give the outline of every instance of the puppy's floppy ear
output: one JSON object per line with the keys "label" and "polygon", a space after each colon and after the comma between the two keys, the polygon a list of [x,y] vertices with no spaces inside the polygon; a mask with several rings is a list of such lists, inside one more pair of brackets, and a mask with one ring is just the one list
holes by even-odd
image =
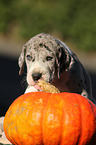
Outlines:
{"label": "puppy's floppy ear", "polygon": [[60,47],[57,51],[56,55],[56,59],[57,69],[57,75],[59,79],[60,77],[60,60],[62,53],[62,48]]}
{"label": "puppy's floppy ear", "polygon": [[60,78],[60,74],[68,68],[69,64],[69,58],[70,60],[68,52],[62,47],[61,47],[57,50],[56,57],[57,70],[57,74],[58,78]]}
{"label": "puppy's floppy ear", "polygon": [[23,73],[24,69],[25,58],[26,50],[26,45],[24,45],[21,53],[18,60],[18,64],[20,68],[19,75],[21,75]]}

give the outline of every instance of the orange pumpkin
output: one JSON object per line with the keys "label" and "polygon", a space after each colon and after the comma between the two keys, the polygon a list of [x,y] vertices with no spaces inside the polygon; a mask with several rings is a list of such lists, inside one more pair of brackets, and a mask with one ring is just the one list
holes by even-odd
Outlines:
{"label": "orange pumpkin", "polygon": [[4,123],[4,129],[6,136],[11,143],[15,145],[59,145],[57,144],[64,145],[96,145],[96,106],[92,102],[85,98],[77,94],[73,93],[58,93],[53,94],[44,92],[35,92],[33,93],[28,93],[21,96],[15,100],[9,108],[5,116]]}

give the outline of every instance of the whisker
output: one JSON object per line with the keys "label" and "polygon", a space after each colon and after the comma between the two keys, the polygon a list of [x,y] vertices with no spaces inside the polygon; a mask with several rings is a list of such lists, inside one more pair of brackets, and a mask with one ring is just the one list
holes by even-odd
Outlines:
{"label": "whisker", "polygon": [[28,86],[26,79],[26,76],[24,76],[21,80],[20,82],[22,87],[25,88]]}
{"label": "whisker", "polygon": [[21,82],[22,85],[23,83],[24,82],[26,81],[26,76],[24,76],[20,82]]}

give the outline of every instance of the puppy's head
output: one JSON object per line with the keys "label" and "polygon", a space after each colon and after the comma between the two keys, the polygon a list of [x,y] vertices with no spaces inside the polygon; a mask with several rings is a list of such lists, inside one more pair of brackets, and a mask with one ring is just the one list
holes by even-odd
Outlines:
{"label": "puppy's head", "polygon": [[[21,75],[23,71],[24,67],[24,62],[26,62],[27,70],[27,81],[29,85],[33,85],[40,79],[42,79],[48,82],[49,82],[53,79],[55,71],[55,65],[56,55],[54,46],[56,45],[54,41],[52,40],[54,40],[54,38],[47,34],[42,33],[38,35],[29,40],[24,46],[22,50],[22,52],[19,58],[19,65],[20,69],[19,74]],[[52,41],[54,42],[53,44]],[[50,36],[50,38],[48,37]]]}
{"label": "puppy's head", "polygon": [[58,75],[58,78],[60,78],[60,74],[68,65],[67,63],[68,59],[67,55],[67,51],[64,50],[64,47],[59,40],[56,39],[50,35],[48,34],[42,33],[38,35],[37,35],[29,40],[24,46],[22,50],[22,52],[19,58],[19,65],[20,69],[19,74],[21,75],[23,71],[24,67],[24,62],[26,62],[27,68],[27,81],[29,85],[35,85],[36,82],[40,79],[42,79],[48,82],[51,82],[53,79],[56,71]]}

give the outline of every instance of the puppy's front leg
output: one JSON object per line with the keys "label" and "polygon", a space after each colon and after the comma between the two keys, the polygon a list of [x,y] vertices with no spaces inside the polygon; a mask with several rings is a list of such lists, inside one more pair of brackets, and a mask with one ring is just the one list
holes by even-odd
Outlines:
{"label": "puppy's front leg", "polygon": [[6,144],[10,145],[11,144],[12,145],[7,139],[4,132],[3,127],[3,123],[4,117],[0,117],[0,145],[2,143],[4,145]]}

